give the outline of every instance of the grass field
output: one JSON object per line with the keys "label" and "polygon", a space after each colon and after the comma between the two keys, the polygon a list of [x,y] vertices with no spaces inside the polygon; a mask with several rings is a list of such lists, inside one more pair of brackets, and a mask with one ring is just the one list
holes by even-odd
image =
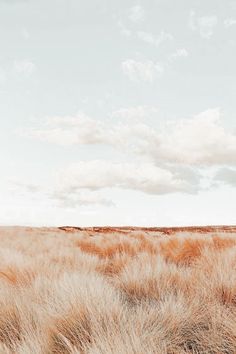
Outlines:
{"label": "grass field", "polygon": [[220,354],[236,354],[236,227],[206,228],[149,229],[127,228],[89,228],[85,229],[65,227],[59,228],[0,228],[0,354],[52,354],[56,353],[91,354],[177,354],[189,353]]}

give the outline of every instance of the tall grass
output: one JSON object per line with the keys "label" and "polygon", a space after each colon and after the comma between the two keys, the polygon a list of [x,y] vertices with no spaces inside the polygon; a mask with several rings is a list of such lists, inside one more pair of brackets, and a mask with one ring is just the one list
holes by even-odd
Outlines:
{"label": "tall grass", "polygon": [[182,233],[171,232],[164,236],[157,232],[149,233],[136,230],[128,232],[103,232],[76,230],[43,229],[5,228],[0,229],[0,354],[159,354],[195,354],[199,353],[212,354],[236,354],[236,233],[230,232]]}

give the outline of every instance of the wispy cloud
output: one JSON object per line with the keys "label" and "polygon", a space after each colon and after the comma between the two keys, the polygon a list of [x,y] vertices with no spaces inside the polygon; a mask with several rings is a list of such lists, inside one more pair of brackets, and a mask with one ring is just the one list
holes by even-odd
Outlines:
{"label": "wispy cloud", "polygon": [[225,28],[228,28],[233,26],[236,25],[236,19],[230,18],[224,20],[224,24]]}
{"label": "wispy cloud", "polygon": [[18,74],[23,74],[27,76],[28,76],[32,75],[35,70],[36,70],[36,66],[32,61],[28,60],[22,60],[18,61],[15,61],[13,65],[13,71]]}
{"label": "wispy cloud", "polygon": [[118,21],[118,26],[120,30],[120,32],[123,36],[130,37],[131,37],[132,33],[132,31],[126,27],[126,26],[122,21]]}
{"label": "wispy cloud", "polygon": [[[85,206],[85,207],[98,205],[108,207],[115,206],[113,201],[103,196],[100,192],[92,190],[78,187],[79,185],[75,187],[74,183],[72,182],[73,176],[69,180],[69,176],[66,176],[67,172],[62,171],[57,174],[53,184],[48,183],[47,185],[39,184],[34,184],[20,181],[16,179],[9,181],[12,193],[16,194],[14,195],[29,196],[35,198],[39,197],[43,195],[45,199],[51,200],[61,207],[72,208],[79,206]],[[68,170],[72,169],[68,166]]]}
{"label": "wispy cloud", "polygon": [[194,10],[191,10],[189,15],[188,22],[189,28],[193,31],[197,29],[196,22],[196,15]]}
{"label": "wispy cloud", "polygon": [[27,40],[30,38],[30,34],[28,30],[24,28],[23,30],[22,28],[21,34],[24,39]]}
{"label": "wispy cloud", "polygon": [[155,80],[155,78],[156,78],[162,74],[164,70],[164,69],[161,63],[150,61],[152,60],[141,61],[137,61],[132,59],[128,59],[122,62],[122,69],[125,75],[132,81],[137,82],[142,81],[151,82]]}
{"label": "wispy cloud", "polygon": [[199,26],[200,34],[203,38],[210,39],[214,32],[214,29],[218,22],[217,16],[206,16],[198,18],[198,22]]}
{"label": "wispy cloud", "polygon": [[131,7],[128,12],[128,16],[129,20],[135,23],[140,22],[144,20],[145,14],[143,7],[140,5],[136,5],[132,7]]}
{"label": "wispy cloud", "polygon": [[152,106],[143,106],[142,105],[138,106],[130,107],[126,108],[122,108],[112,112],[111,115],[113,118],[125,120],[128,122],[132,121],[133,123],[134,121],[138,122],[145,119],[156,116],[159,112],[159,111],[158,107]]}
{"label": "wispy cloud", "polygon": [[6,79],[6,73],[4,69],[0,67],[0,84],[4,83]]}
{"label": "wispy cloud", "polygon": [[234,187],[236,186],[236,169],[228,168],[225,167],[218,170],[214,177],[215,181],[220,183],[227,184]]}
{"label": "wispy cloud", "polygon": [[174,39],[173,35],[169,33],[162,30],[160,34],[158,36],[154,36],[152,33],[143,31],[138,31],[137,34],[138,38],[147,43],[153,45],[158,46],[167,41],[170,41]]}
{"label": "wispy cloud", "polygon": [[185,58],[189,56],[189,53],[187,49],[185,48],[181,48],[177,49],[174,53],[169,56],[170,61],[171,60],[174,60],[182,57],[186,57]]}
{"label": "wispy cloud", "polygon": [[218,17],[215,15],[197,17],[195,12],[193,9],[190,13],[189,18],[189,26],[192,31],[197,31],[200,35],[202,38],[209,39],[211,38],[214,32],[214,30],[218,23]]}
{"label": "wispy cloud", "polygon": [[31,0],[0,0],[0,3],[5,3],[9,5],[14,4],[26,3],[30,1]]}
{"label": "wispy cloud", "polygon": [[48,142],[60,145],[90,144],[103,143],[105,139],[104,132],[105,127],[103,123],[99,121],[92,119],[81,112],[79,112],[76,116],[54,117],[46,119],[43,127],[38,129],[34,128],[22,132],[23,135],[27,135],[38,139],[42,141]]}
{"label": "wispy cloud", "polygon": [[[62,207],[70,208],[74,208],[78,206],[95,206],[114,207],[115,205],[113,201],[103,196],[99,193],[92,190],[87,189],[87,190],[82,189],[74,184],[71,184],[71,180],[67,180],[63,186],[63,188],[58,188],[52,187],[52,191],[48,194],[48,198],[55,201]],[[73,178],[73,176],[70,177]]]}

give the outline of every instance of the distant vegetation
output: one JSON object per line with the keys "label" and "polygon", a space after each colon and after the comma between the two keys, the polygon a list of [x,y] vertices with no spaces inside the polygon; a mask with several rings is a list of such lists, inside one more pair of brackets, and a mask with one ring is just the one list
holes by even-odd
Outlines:
{"label": "distant vegetation", "polygon": [[232,228],[212,229],[169,230],[107,229],[84,229],[62,228],[58,229],[0,228],[0,354],[159,354],[224,354],[236,354],[236,230]]}

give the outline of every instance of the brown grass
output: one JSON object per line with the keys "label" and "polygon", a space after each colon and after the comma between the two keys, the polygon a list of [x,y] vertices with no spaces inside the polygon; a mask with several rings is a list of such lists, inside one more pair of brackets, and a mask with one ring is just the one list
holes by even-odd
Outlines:
{"label": "brown grass", "polygon": [[56,229],[0,228],[0,354],[171,354],[236,354],[236,230],[229,227],[220,228],[208,227],[205,231],[201,228],[161,229],[139,230],[135,228],[89,228],[85,229],[66,227]]}

